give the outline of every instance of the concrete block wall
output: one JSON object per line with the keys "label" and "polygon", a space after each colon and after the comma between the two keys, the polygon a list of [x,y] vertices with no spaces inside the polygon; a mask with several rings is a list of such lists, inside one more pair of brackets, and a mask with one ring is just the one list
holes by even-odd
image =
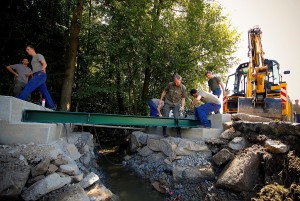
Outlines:
{"label": "concrete block wall", "polygon": [[50,110],[41,106],[9,96],[0,96],[0,144],[9,144],[7,145],[16,144],[26,144],[30,143],[41,144],[47,144],[56,140],[64,136],[66,131],[66,129],[70,130],[69,126],[65,126],[62,124],[31,123],[22,122],[22,118],[23,110],[27,109],[36,110]]}

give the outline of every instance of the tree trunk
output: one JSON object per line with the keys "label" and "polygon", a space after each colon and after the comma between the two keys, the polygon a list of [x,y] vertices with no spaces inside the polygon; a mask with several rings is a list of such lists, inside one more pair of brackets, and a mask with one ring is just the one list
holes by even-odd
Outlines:
{"label": "tree trunk", "polygon": [[62,110],[64,110],[69,111],[71,106],[71,101],[72,89],[74,78],[76,59],[78,46],[79,44],[79,36],[81,24],[82,15],[84,3],[84,0],[77,0],[77,6],[72,18],[71,26],[70,30],[69,47],[67,54],[67,62],[64,81],[62,87],[60,105]]}

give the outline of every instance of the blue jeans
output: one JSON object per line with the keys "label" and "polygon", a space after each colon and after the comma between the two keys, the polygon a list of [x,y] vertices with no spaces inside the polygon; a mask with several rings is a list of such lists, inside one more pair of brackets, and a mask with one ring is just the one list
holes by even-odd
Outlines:
{"label": "blue jeans", "polygon": [[221,90],[222,89],[218,88],[213,91],[211,92],[219,98],[221,94]]}
{"label": "blue jeans", "polygon": [[208,120],[207,115],[211,112],[218,110],[222,107],[221,106],[220,104],[210,103],[206,103],[206,104],[199,106],[195,108],[195,115],[196,119],[200,121],[200,125],[206,127],[211,127],[211,125],[209,121]]}
{"label": "blue jeans", "polygon": [[150,116],[156,117],[158,114],[157,110],[157,106],[151,99],[150,101],[149,99],[148,104],[150,108]]}
{"label": "blue jeans", "polygon": [[47,74],[40,71],[33,74],[33,78],[28,82],[24,89],[18,97],[20,99],[24,100],[36,89],[38,89],[46,101],[46,107],[53,109],[56,108],[56,107],[48,91],[45,82],[46,82]]}

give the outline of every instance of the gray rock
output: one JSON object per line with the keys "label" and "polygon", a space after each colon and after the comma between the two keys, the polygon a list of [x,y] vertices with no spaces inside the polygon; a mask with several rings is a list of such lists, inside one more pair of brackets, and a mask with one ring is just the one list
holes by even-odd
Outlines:
{"label": "gray rock", "polygon": [[71,182],[71,178],[69,177],[61,177],[56,173],[54,173],[34,184],[28,188],[24,190],[21,196],[26,201],[32,200],[36,200],[40,198],[44,195],[54,190],[58,189]]}
{"label": "gray rock", "polygon": [[56,165],[50,164],[46,173],[46,175],[49,175],[57,171],[58,169],[58,167]]}
{"label": "gray rock", "polygon": [[268,139],[268,140],[265,141],[265,145],[263,146],[267,149],[266,150],[272,153],[277,154],[287,153],[289,151],[288,146],[279,141],[273,140]]}
{"label": "gray rock", "polygon": [[5,151],[1,150],[0,155],[0,200],[13,200],[17,199],[26,183],[30,173],[30,168],[25,158],[17,152],[13,154],[6,153]]}
{"label": "gray rock", "polygon": [[150,163],[162,162],[166,159],[166,155],[162,154],[164,153],[159,152],[158,153],[154,153],[147,157],[146,160],[149,164]]}
{"label": "gray rock", "polygon": [[238,150],[244,149],[246,147],[247,143],[245,138],[243,137],[236,137],[228,144],[228,148],[229,147],[232,149],[237,151]]}
{"label": "gray rock", "polygon": [[227,140],[231,140],[235,138],[236,137],[237,137],[241,136],[241,132],[237,131],[232,127],[233,128],[230,128],[221,133],[220,138]]}
{"label": "gray rock", "polygon": [[172,172],[173,174],[173,178],[174,182],[178,182],[176,183],[183,181],[183,172],[189,167],[185,166],[181,166],[175,165],[177,166],[173,166]]}
{"label": "gray rock", "polygon": [[209,149],[207,145],[202,141],[194,141],[182,139],[178,144],[176,148],[175,153],[177,155],[189,155],[193,153],[193,152],[208,151],[209,151]]}
{"label": "gray rock", "polygon": [[45,174],[47,171],[50,164],[50,158],[46,158],[43,160],[37,165],[31,169],[31,173],[32,177],[34,177]]}
{"label": "gray rock", "polygon": [[138,154],[144,157],[146,157],[152,154],[154,152],[150,149],[148,148],[150,147],[146,146],[142,148],[138,151]]}
{"label": "gray rock", "polygon": [[258,116],[252,115],[241,113],[235,113],[237,114],[232,114],[232,118],[234,121],[238,121],[242,120],[240,121],[255,122],[269,122],[273,121],[272,119]]}
{"label": "gray rock", "polygon": [[213,156],[213,158],[214,162],[218,165],[221,165],[234,158],[234,154],[229,151],[228,149],[224,148],[223,149]]}
{"label": "gray rock", "polygon": [[226,130],[231,128],[233,123],[232,121],[228,121],[230,122],[225,122],[221,125],[223,125],[223,130]]}
{"label": "gray rock", "polygon": [[60,165],[64,165],[68,164],[68,161],[67,161],[63,159],[57,159],[51,162],[51,163],[59,167]]}
{"label": "gray rock", "polygon": [[79,182],[81,183],[79,183],[81,187],[85,189],[86,188],[90,186],[95,183],[95,182],[99,180],[98,174],[97,176],[96,174],[92,172],[86,176],[82,181]]}
{"label": "gray rock", "polygon": [[210,166],[202,166],[204,167],[192,168],[190,167],[184,170],[182,174],[183,176],[183,180],[184,182],[193,183],[198,183],[205,180],[214,180],[215,176],[215,174],[212,167]]}
{"label": "gray rock", "polygon": [[81,155],[78,151],[78,150],[74,144],[67,144],[67,147],[66,148],[69,154],[70,158],[74,160],[78,160],[81,156]]}
{"label": "gray rock", "polygon": [[159,139],[149,138],[147,141],[147,145],[151,150],[156,151],[161,151],[160,148],[160,141]]}
{"label": "gray rock", "polygon": [[59,167],[59,171],[63,173],[67,174],[71,176],[80,174],[80,172],[78,166],[75,164],[69,164],[67,165],[62,165]]}
{"label": "gray rock", "polygon": [[132,135],[136,138],[137,143],[138,141],[139,146],[142,146],[147,144],[148,134],[146,134],[140,131],[134,131],[133,133],[132,131]]}
{"label": "gray rock", "polygon": [[27,186],[30,186],[35,183],[45,178],[45,176],[44,175],[40,175],[29,179],[27,182]]}
{"label": "gray rock", "polygon": [[75,176],[71,176],[72,180],[73,183],[77,183],[81,181],[82,181],[83,177],[83,173],[80,174]]}
{"label": "gray rock", "polygon": [[175,159],[176,158],[176,154],[175,151],[177,147],[177,145],[169,139],[167,138],[160,140],[160,142],[159,147],[162,152],[166,155],[168,156],[171,161]]}
{"label": "gray rock", "polygon": [[219,187],[231,190],[238,191],[251,191],[256,183],[259,176],[260,164],[260,159],[261,157],[259,153],[261,149],[256,147],[250,147],[243,152],[239,155],[230,163],[224,168],[217,181],[216,185]]}
{"label": "gray rock", "polygon": [[83,188],[79,185],[78,184],[74,185],[71,185],[67,187],[69,188],[65,188],[61,191],[60,191],[53,193],[47,197],[46,201],[90,201],[90,200]]}

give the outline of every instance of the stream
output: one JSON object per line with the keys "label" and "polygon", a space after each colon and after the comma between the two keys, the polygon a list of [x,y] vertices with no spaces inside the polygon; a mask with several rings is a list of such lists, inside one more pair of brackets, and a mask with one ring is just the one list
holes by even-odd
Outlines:
{"label": "stream", "polygon": [[101,161],[99,161],[99,165],[105,177],[104,182],[103,180],[104,185],[120,198],[121,201],[162,201],[166,200],[164,195],[156,191],[152,186],[149,181],[138,177],[134,173],[130,171],[125,167],[121,165],[122,161],[116,154],[112,153],[105,156],[106,157],[101,157]]}

